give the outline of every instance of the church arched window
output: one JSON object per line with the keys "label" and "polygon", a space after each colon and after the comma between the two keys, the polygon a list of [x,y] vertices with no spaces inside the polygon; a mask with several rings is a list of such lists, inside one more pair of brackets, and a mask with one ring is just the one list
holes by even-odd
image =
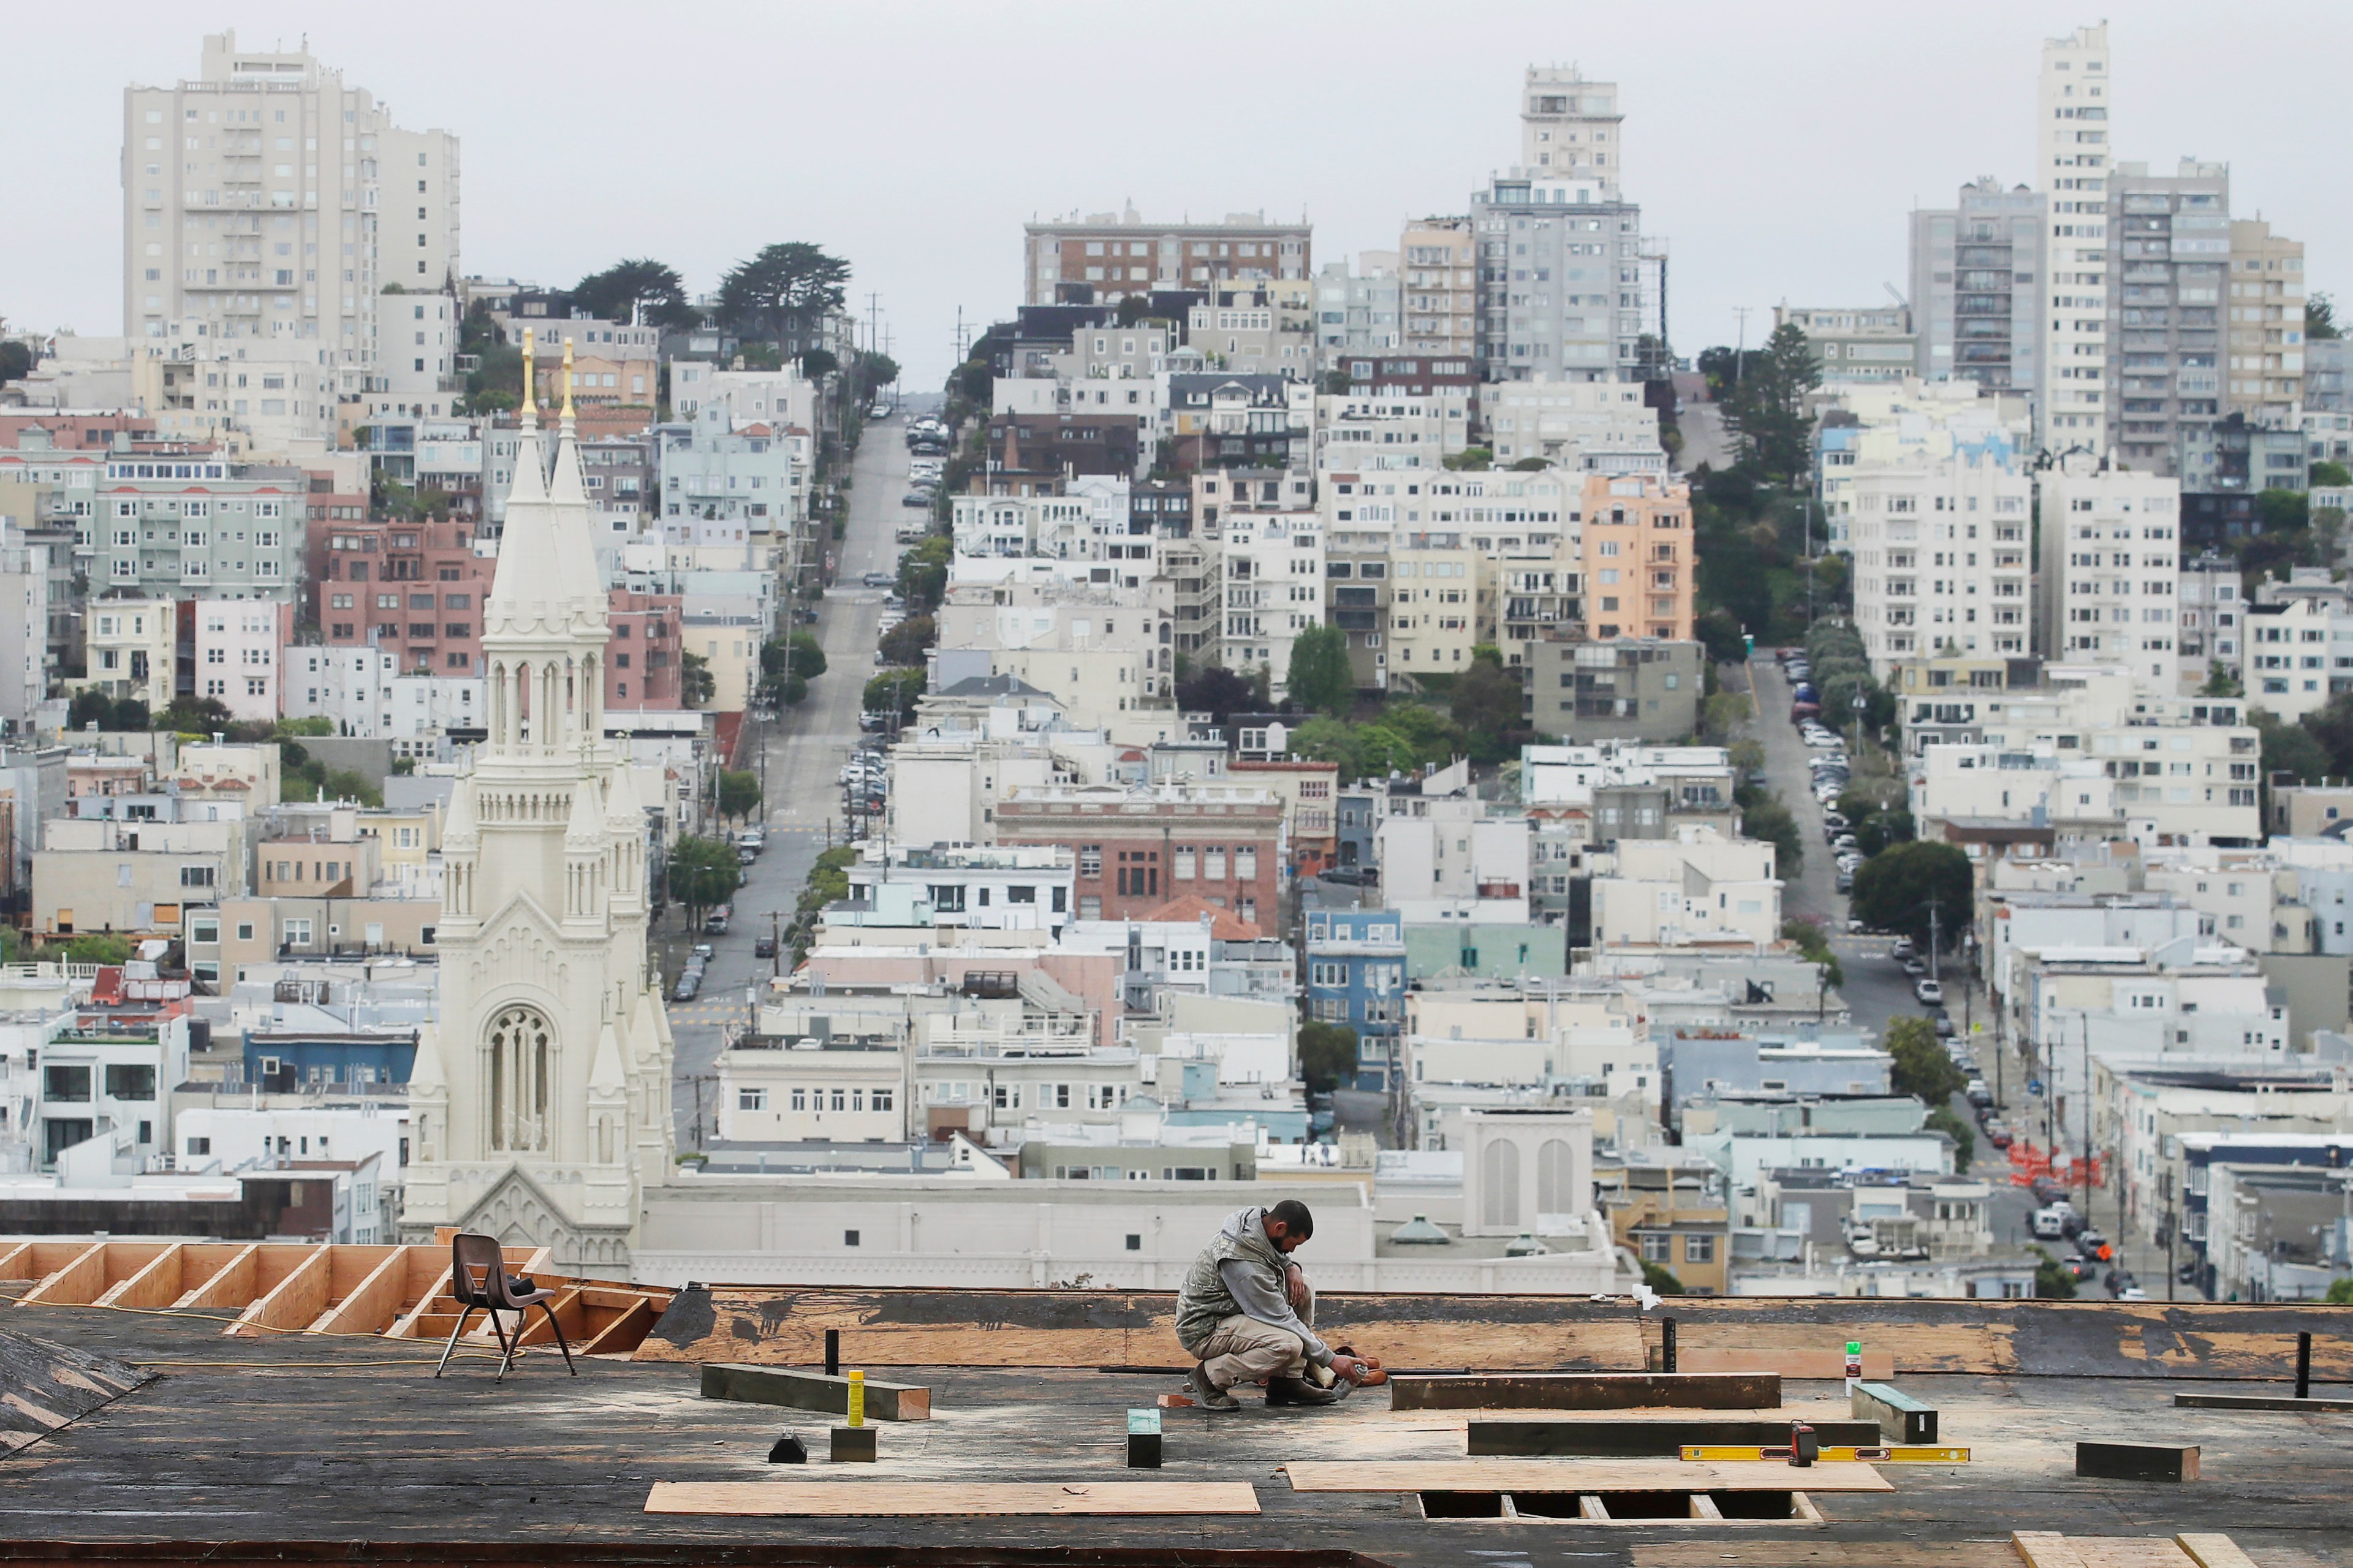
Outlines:
{"label": "church arched window", "polygon": [[545,1152],[550,1148],[554,1065],[551,1028],[543,1016],[528,1006],[501,1009],[491,1024],[490,1037],[491,1146],[495,1151]]}

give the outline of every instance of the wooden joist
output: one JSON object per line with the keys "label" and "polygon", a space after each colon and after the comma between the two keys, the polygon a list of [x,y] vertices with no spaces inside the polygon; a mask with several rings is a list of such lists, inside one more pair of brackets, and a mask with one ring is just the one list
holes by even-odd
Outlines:
{"label": "wooden joist", "polygon": [[[703,1397],[769,1405],[839,1415],[848,1413],[849,1378],[804,1370],[709,1363],[702,1368],[701,1393]],[[930,1388],[866,1379],[864,1413],[869,1419],[888,1421],[925,1420],[931,1416],[932,1394]]]}
{"label": "wooden joist", "polygon": [[1254,1487],[1245,1482],[1098,1482],[1051,1483],[897,1481],[878,1479],[832,1482],[657,1482],[650,1489],[645,1506],[646,1513],[766,1517],[871,1518],[920,1516],[1255,1515],[1261,1510]]}
{"label": "wooden joist", "polygon": [[58,1267],[21,1299],[21,1304],[86,1305],[95,1302],[116,1281],[137,1272],[170,1247],[170,1243],[107,1240],[90,1243],[69,1260]]}
{"label": "wooden joist", "polygon": [[236,1250],[209,1275],[197,1279],[192,1273],[183,1279],[188,1288],[174,1304],[178,1310],[197,1310],[246,1307],[259,1292],[260,1244],[249,1244]]}
{"label": "wooden joist", "polygon": [[1777,1409],[1781,1404],[1780,1379],[1773,1374],[1534,1373],[1463,1375],[1393,1374],[1389,1381],[1392,1409],[1482,1409],[1517,1408],[1610,1409],[1649,1407],[1707,1409]]}
{"label": "wooden joist", "polygon": [[[1675,1416],[1566,1420],[1471,1420],[1467,1425],[1467,1453],[1473,1457],[1677,1458],[1684,1445],[1769,1447],[1788,1444],[1792,1424],[1789,1420]],[[1822,1445],[1875,1447],[1882,1437],[1879,1425],[1869,1421],[1810,1421]]]}
{"label": "wooden joist", "polygon": [[2028,1568],[2193,1568],[2196,1562],[2175,1539],[2159,1536],[2134,1537],[2069,1535],[2053,1531],[2016,1531],[2011,1536],[2012,1548]]}
{"label": "wooden joist", "polygon": [[1886,1383],[1866,1382],[1856,1384],[1850,1396],[1851,1414],[1874,1421],[1888,1436],[1890,1441],[1906,1444],[1936,1444],[1938,1439],[1938,1413],[1935,1408]]}
{"label": "wooden joist", "polygon": [[1868,1492],[1894,1490],[1893,1486],[1868,1463],[1796,1468],[1784,1462],[1687,1462],[1672,1459],[1482,1459],[1292,1463],[1286,1467],[1292,1487],[1298,1492],[1525,1492],[1535,1494],[1581,1494],[1653,1491],[1787,1491],[1801,1487],[1808,1490]]}
{"label": "wooden joist", "polygon": [[2080,1440],[2076,1445],[2075,1475],[2115,1479],[2180,1482],[2199,1479],[2200,1447],[2130,1442]]}
{"label": "wooden joist", "polygon": [[273,1331],[289,1332],[308,1328],[327,1310],[333,1261],[329,1248],[320,1247],[297,1262],[267,1291],[251,1301],[225,1332],[230,1335],[259,1335]]}

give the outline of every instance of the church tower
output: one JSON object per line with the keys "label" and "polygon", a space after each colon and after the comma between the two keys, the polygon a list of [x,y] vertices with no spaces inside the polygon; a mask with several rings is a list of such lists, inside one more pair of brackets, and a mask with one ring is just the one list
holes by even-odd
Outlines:
{"label": "church tower", "polygon": [[552,1247],[559,1271],[627,1279],[644,1187],[665,1182],[674,1158],[669,1094],[673,1042],[648,958],[644,816],[623,757],[604,739],[602,709],[609,623],[575,440],[570,344],[565,344],[563,407],[549,478],[533,393],[532,341],[526,333],[520,441],[502,541],[483,623],[490,732],[455,789],[445,830],[438,1025],[423,1032],[410,1089],[413,1149],[401,1228],[413,1240],[443,1225]]}

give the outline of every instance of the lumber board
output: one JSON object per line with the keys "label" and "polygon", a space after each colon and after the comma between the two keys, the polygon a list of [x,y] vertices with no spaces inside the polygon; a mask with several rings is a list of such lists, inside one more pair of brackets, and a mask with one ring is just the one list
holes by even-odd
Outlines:
{"label": "lumber board", "polygon": [[[269,1291],[253,1300],[223,1331],[225,1335],[260,1334],[273,1330],[296,1331],[310,1329],[328,1308],[332,1272],[332,1248],[321,1245],[309,1249],[309,1257],[297,1262]],[[268,1267],[269,1244],[263,1244],[263,1267]]]}
{"label": "lumber board", "polygon": [[[1839,1380],[1844,1378],[1846,1363],[1843,1344],[1788,1345],[1746,1348],[1692,1346],[1679,1342],[1677,1371],[1687,1373],[1771,1373],[1790,1379]],[[1863,1377],[1885,1380],[1895,1375],[1894,1358],[1891,1351],[1866,1346],[1862,1356]]]}
{"label": "lumber board", "polygon": [[187,1247],[185,1244],[173,1243],[142,1266],[109,1286],[92,1303],[100,1306],[147,1309],[166,1307],[180,1295]]}
{"label": "lumber board", "polygon": [[33,1242],[8,1243],[0,1240],[0,1279],[16,1280],[32,1278]]}
{"label": "lumber board", "polygon": [[407,1339],[420,1337],[420,1326],[424,1319],[434,1315],[437,1306],[448,1297],[452,1273],[450,1266],[443,1264],[413,1305],[385,1331],[385,1337]]}
{"label": "lumber board", "polygon": [[0,1456],[15,1452],[153,1379],[154,1374],[114,1360],[33,1337],[0,1330]]}
{"label": "lumber board", "polygon": [[[1594,1420],[1471,1420],[1467,1426],[1467,1453],[1472,1457],[1677,1458],[1683,1445],[1771,1447],[1789,1443],[1792,1421],[1680,1416]],[[1824,1446],[1876,1447],[1881,1441],[1881,1428],[1874,1421],[1810,1421]]]}
{"label": "lumber board", "polygon": [[1450,1375],[1393,1374],[1388,1383],[1392,1409],[1562,1408],[1579,1409],[1662,1408],[1775,1409],[1782,1404],[1779,1377],[1765,1373],[1525,1373]]}
{"label": "lumber board", "polygon": [[322,1332],[375,1332],[390,1326],[397,1318],[408,1277],[409,1265],[405,1249],[395,1249],[355,1284],[340,1303],[328,1311],[316,1329]]}
{"label": "lumber board", "polygon": [[2255,1563],[2235,1542],[2230,1535],[2218,1533],[2185,1533],[2175,1536],[2175,1542],[2188,1557],[2200,1568],[2256,1568]]}
{"label": "lumber board", "polygon": [[779,1517],[869,1518],[918,1516],[1257,1515],[1261,1510],[1254,1487],[1245,1482],[955,1483],[880,1479],[834,1482],[659,1482],[652,1485],[644,1508],[647,1513]]}
{"label": "lumber board", "polygon": [[2075,1475],[2113,1479],[2184,1482],[2199,1479],[2200,1447],[2196,1445],[2174,1445],[2114,1441],[2079,1440],[2076,1445]]}
{"label": "lumber board", "polygon": [[2029,1568],[2193,1568],[2192,1560],[2172,1539],[2162,1537],[2073,1536],[2047,1531],[2017,1531],[2012,1534],[2012,1546]]}
{"label": "lumber board", "polygon": [[[678,1291],[634,1356],[644,1361],[804,1365],[822,1363],[826,1330],[839,1330],[844,1358],[863,1366],[1162,1367],[1190,1363],[1175,1336],[1175,1293],[1070,1290],[848,1289],[717,1285]],[[1583,1297],[1335,1293],[1317,1297],[1317,1331],[1332,1343],[1348,1342],[1390,1364],[1526,1370],[1638,1368],[1643,1364],[1641,1332],[1632,1302],[1598,1307]]]}
{"label": "lumber board", "polygon": [[249,1244],[236,1250],[210,1274],[192,1285],[173,1305],[178,1310],[195,1310],[232,1308],[243,1310],[258,1293],[260,1244]]}
{"label": "lumber board", "polygon": [[1781,1461],[1719,1462],[1618,1458],[1568,1459],[1482,1458],[1452,1460],[1356,1461],[1295,1461],[1285,1467],[1294,1492],[1362,1492],[1451,1491],[1606,1494],[1636,1491],[1811,1491],[1876,1492],[1894,1489],[1873,1465],[1863,1463],[1794,1468]]}
{"label": "lumber board", "polygon": [[19,1305],[46,1304],[89,1304],[105,1289],[104,1261],[109,1243],[100,1241],[84,1246],[71,1259],[49,1271],[36,1286],[20,1299]]}
{"label": "lumber board", "polygon": [[[707,1363],[702,1368],[701,1393],[703,1397],[760,1404],[840,1415],[848,1414],[849,1378],[816,1372],[744,1364]],[[865,1379],[865,1414],[869,1419],[892,1421],[930,1419],[933,1392],[927,1387]]]}
{"label": "lumber board", "polygon": [[1855,1384],[1850,1394],[1851,1414],[1875,1421],[1882,1428],[1893,1428],[1893,1440],[1909,1444],[1934,1444],[1938,1440],[1939,1412],[1914,1396],[1884,1383],[1865,1382]]}
{"label": "lumber board", "polygon": [[652,1297],[638,1296],[586,1342],[580,1350],[583,1354],[613,1353],[634,1350],[658,1318],[659,1313]]}
{"label": "lumber board", "polygon": [[2311,1396],[2300,1399],[2291,1395],[2176,1394],[2173,1403],[2178,1407],[2292,1412],[2313,1414],[2353,1413],[2353,1398]]}

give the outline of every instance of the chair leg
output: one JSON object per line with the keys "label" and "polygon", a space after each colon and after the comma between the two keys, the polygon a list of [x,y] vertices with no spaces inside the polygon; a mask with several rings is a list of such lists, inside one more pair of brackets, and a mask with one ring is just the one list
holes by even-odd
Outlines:
{"label": "chair leg", "polygon": [[441,1375],[469,1318],[473,1308],[470,1305],[464,1307],[446,1345],[444,1352],[435,1374],[437,1379]]}
{"label": "chair leg", "polygon": [[519,1343],[521,1329],[519,1312],[519,1326],[513,1336],[509,1336],[503,1329],[497,1308],[488,1309],[494,1333],[498,1336],[502,1351],[501,1363],[494,1382],[501,1382],[509,1370]]}
{"label": "chair leg", "polygon": [[560,1323],[548,1304],[543,1300],[540,1305],[558,1341],[559,1346],[570,1373],[576,1377],[577,1370],[570,1356],[567,1344]]}

